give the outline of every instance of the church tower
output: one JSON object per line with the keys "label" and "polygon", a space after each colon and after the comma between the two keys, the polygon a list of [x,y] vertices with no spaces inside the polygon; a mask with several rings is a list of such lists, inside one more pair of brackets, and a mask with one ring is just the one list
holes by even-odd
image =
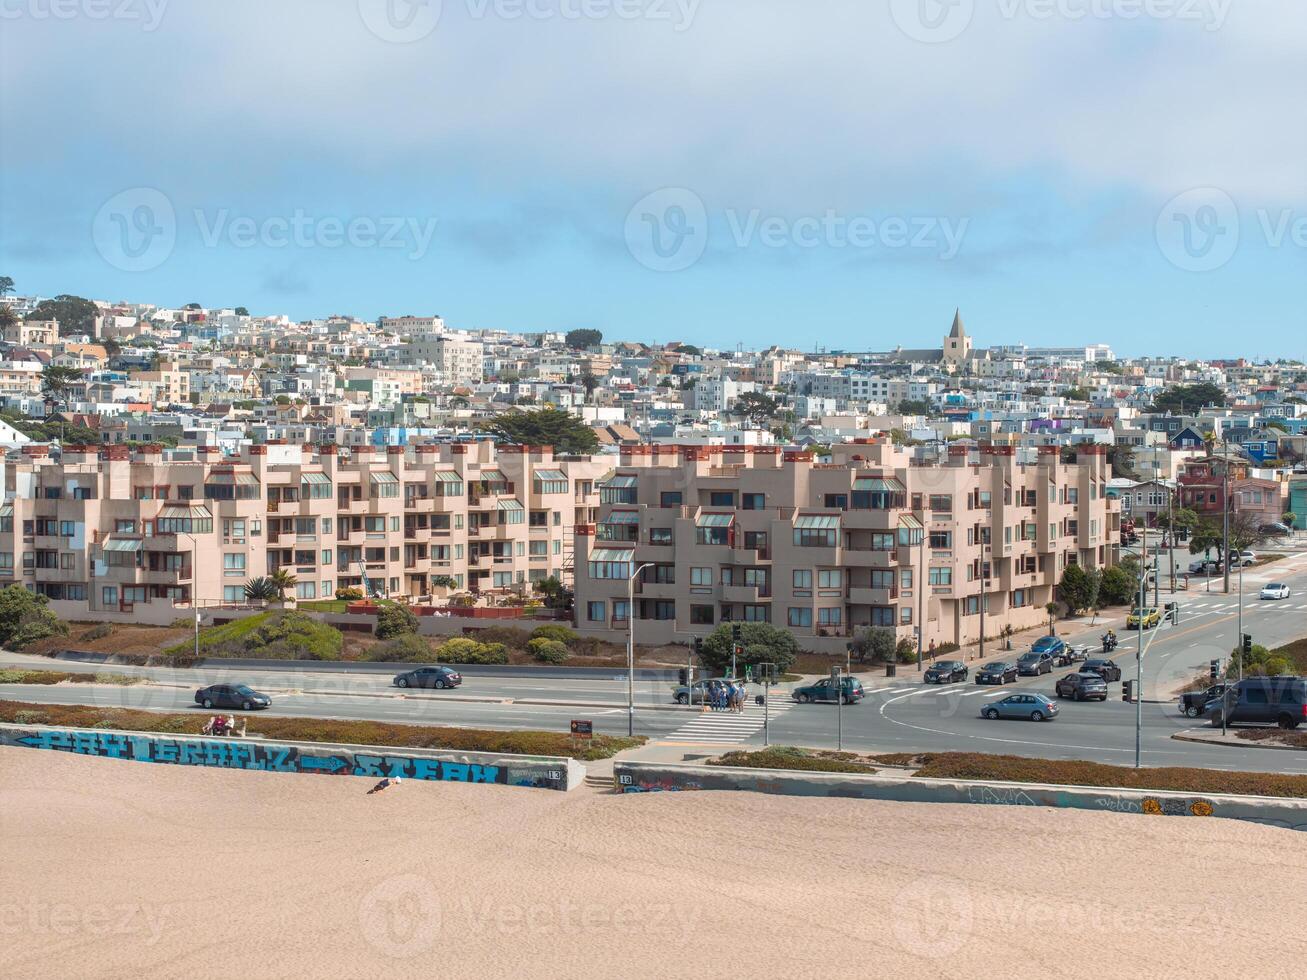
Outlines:
{"label": "church tower", "polygon": [[960,309],[955,312],[955,317],[950,332],[944,339],[942,355],[945,363],[961,367],[967,363],[972,351],[972,340],[966,333],[960,315]]}

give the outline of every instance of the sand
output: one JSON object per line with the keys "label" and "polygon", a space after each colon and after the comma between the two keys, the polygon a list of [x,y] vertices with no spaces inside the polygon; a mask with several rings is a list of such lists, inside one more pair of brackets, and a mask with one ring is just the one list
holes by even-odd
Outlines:
{"label": "sand", "polygon": [[804,799],[721,792],[619,796],[411,782],[368,797],[369,780],[160,766],[0,748],[0,944],[4,977],[538,977],[895,976],[1280,977],[1298,973],[1307,950],[1307,834],[1215,819],[1147,817],[1039,809]]}

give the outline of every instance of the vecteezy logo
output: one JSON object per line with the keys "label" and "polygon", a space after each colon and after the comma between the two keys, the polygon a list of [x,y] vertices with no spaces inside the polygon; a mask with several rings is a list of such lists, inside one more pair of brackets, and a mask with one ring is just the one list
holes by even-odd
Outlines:
{"label": "vecteezy logo", "polygon": [[968,28],[974,15],[974,0],[891,0],[890,10],[895,23],[904,34],[917,41],[925,43],[943,43],[956,39]]}
{"label": "vecteezy logo", "polygon": [[358,9],[365,26],[381,40],[393,43],[411,43],[425,38],[437,28],[442,12],[442,0],[358,0]]}
{"label": "vecteezy logo", "polygon": [[97,212],[92,224],[92,237],[97,250],[105,261],[116,268],[128,272],[144,272],[158,267],[171,255],[176,241],[176,220],[173,205],[166,195],[156,189],[142,187],[125,190],[106,201]]}
{"label": "vecteezy logo", "polygon": [[[941,878],[928,877],[911,883],[901,890],[894,905],[896,912],[893,923],[894,934],[904,948],[916,955],[937,959],[955,954],[969,940],[975,917],[972,899],[967,889],[960,884]],[[941,923],[948,923],[947,928],[941,928]]]}
{"label": "vecteezy logo", "polygon": [[686,188],[665,188],[645,196],[628,211],[625,226],[625,237],[628,249],[635,259],[650,270],[661,272],[676,272],[689,268],[701,258],[707,246],[708,225],[706,209],[701,197]]}
{"label": "vecteezy logo", "polygon": [[358,914],[363,934],[368,943],[385,955],[394,958],[409,958],[423,953],[434,944],[441,926],[441,913],[438,895],[430,881],[418,875],[406,874],[384,880],[364,895],[360,902]]}
{"label": "vecteezy logo", "polygon": [[1166,259],[1178,268],[1193,272],[1210,272],[1225,266],[1234,256],[1239,246],[1241,229],[1237,205],[1227,193],[1217,188],[1206,187],[1189,190],[1171,199],[1162,209],[1156,222],[1156,236],[1159,247]]}

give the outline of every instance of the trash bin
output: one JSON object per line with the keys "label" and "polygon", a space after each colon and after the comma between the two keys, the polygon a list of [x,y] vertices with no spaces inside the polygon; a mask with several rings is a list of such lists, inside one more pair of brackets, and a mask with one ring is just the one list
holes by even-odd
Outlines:
{"label": "trash bin", "polygon": [[886,677],[895,677],[896,675],[897,665],[893,663],[886,663]]}

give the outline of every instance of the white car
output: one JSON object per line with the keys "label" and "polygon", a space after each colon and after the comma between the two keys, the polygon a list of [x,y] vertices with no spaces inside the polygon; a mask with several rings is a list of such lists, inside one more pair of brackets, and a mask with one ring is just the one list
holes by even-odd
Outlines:
{"label": "white car", "polygon": [[1290,595],[1290,590],[1287,585],[1280,583],[1271,583],[1264,586],[1261,590],[1260,595],[1260,599],[1265,600],[1269,599],[1274,600],[1287,599]]}
{"label": "white car", "polygon": [[1251,551],[1230,552],[1230,563],[1232,567],[1237,567],[1241,566],[1246,567],[1250,566],[1256,563],[1257,559],[1257,555]]}

